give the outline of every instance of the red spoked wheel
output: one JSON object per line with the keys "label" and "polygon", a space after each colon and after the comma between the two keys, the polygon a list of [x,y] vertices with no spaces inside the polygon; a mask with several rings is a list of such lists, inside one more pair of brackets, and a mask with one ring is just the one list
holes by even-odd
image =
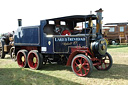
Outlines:
{"label": "red spoked wheel", "polygon": [[62,35],[71,35],[71,32],[68,30],[63,30],[61,34]]}
{"label": "red spoked wheel", "polygon": [[89,76],[91,73],[93,69],[93,65],[91,60],[86,56],[82,54],[79,54],[75,56],[72,61],[72,65],[71,66],[73,71],[77,76],[81,76],[81,77],[85,76]]}
{"label": "red spoked wheel", "polygon": [[39,52],[35,50],[33,50],[29,52],[27,60],[28,60],[28,64],[31,69],[36,69],[34,70],[39,69],[41,68],[43,64],[42,63],[42,58],[43,58],[41,54],[37,53]]}
{"label": "red spoked wheel", "polygon": [[28,54],[27,50],[19,50],[17,54],[17,62],[20,67],[24,68],[28,67],[27,58],[27,54]]}
{"label": "red spoked wheel", "polygon": [[94,67],[98,70],[109,70],[111,67],[113,62],[112,59],[111,55],[108,53],[106,53],[106,55],[102,57],[98,63],[100,64],[98,65],[97,65]]}

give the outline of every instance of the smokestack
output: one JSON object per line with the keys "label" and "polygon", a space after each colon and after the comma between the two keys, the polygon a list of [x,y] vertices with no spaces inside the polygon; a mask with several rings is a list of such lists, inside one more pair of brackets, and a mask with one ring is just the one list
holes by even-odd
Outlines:
{"label": "smokestack", "polygon": [[22,26],[22,19],[18,19],[18,26]]}
{"label": "smokestack", "polygon": [[100,9],[95,11],[97,14],[97,22],[96,33],[101,34],[102,34],[102,13],[103,11],[101,7]]}

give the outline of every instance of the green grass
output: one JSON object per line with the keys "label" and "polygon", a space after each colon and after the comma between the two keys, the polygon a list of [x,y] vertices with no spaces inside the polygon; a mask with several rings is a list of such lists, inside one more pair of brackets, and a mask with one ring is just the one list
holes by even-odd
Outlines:
{"label": "green grass", "polygon": [[121,58],[125,57],[128,57],[128,45],[110,45],[112,46],[108,46],[108,50],[111,55],[113,55],[113,57],[123,57]]}
{"label": "green grass", "polygon": [[46,65],[40,70],[32,70],[28,68],[23,69],[18,67],[17,62],[12,61],[9,57],[6,57],[6,59],[0,59],[0,85],[127,85],[128,83],[128,47],[126,46],[110,46],[109,48],[108,46],[108,51],[111,55],[113,58],[113,64],[112,68],[108,71],[99,71],[94,68],[92,74],[88,77],[79,77],[74,74],[71,69],[71,67],[70,67],[59,65],[54,64],[50,65],[51,64]]}

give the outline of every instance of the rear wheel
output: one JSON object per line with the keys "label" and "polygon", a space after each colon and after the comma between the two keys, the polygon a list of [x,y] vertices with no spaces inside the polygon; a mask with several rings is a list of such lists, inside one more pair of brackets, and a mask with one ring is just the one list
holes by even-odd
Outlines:
{"label": "rear wheel", "polygon": [[3,59],[5,58],[4,45],[4,41],[0,41],[0,58]]}
{"label": "rear wheel", "polygon": [[42,54],[38,53],[38,51],[34,50],[33,50],[29,52],[27,60],[28,60],[28,64],[31,69],[35,69],[36,70],[41,68],[43,64],[43,59]]}
{"label": "rear wheel", "polygon": [[112,59],[111,55],[108,53],[106,53],[105,56],[102,57],[98,63],[100,64],[94,67],[97,69],[98,70],[109,70],[111,67],[113,62]]}
{"label": "rear wheel", "polygon": [[82,54],[79,54],[77,55],[73,58],[71,66],[74,73],[78,76],[83,76],[81,77],[85,76],[89,76],[91,73],[93,69],[93,65],[91,60],[86,56]]}
{"label": "rear wheel", "polygon": [[24,68],[28,67],[27,58],[28,51],[26,50],[19,50],[17,54],[17,62],[20,67]]}

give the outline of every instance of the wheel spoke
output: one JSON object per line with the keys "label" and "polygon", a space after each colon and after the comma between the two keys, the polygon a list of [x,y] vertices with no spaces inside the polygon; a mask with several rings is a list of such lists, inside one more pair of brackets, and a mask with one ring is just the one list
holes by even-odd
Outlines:
{"label": "wheel spoke", "polygon": [[110,63],[104,63],[106,64],[106,68],[109,67]]}
{"label": "wheel spoke", "polygon": [[105,68],[107,68],[107,64],[105,62],[104,65],[105,63]]}
{"label": "wheel spoke", "polygon": [[82,66],[88,65],[86,66],[90,65],[86,62],[87,63],[83,63]]}
{"label": "wheel spoke", "polygon": [[81,56],[79,60],[78,58],[79,63],[82,64],[82,60]]}
{"label": "wheel spoke", "polygon": [[104,64],[105,60],[105,59],[103,59],[102,61]]}
{"label": "wheel spoke", "polygon": [[84,65],[82,68],[85,70],[89,70],[89,68],[85,68]]}
{"label": "wheel spoke", "polygon": [[103,63],[97,66],[99,70],[100,69],[103,69],[102,64],[103,66]]}
{"label": "wheel spoke", "polygon": [[75,61],[76,67],[78,67],[78,65]]}
{"label": "wheel spoke", "polygon": [[103,65],[102,67],[103,63],[101,66],[101,69],[103,69]]}
{"label": "wheel spoke", "polygon": [[104,60],[106,60],[106,55],[105,58]]}
{"label": "wheel spoke", "polygon": [[86,75],[88,73],[86,72],[90,70],[89,69],[84,67],[83,68]]}
{"label": "wheel spoke", "polygon": [[78,70],[76,71],[79,72],[80,72],[81,69],[80,69]]}
{"label": "wheel spoke", "polygon": [[81,68],[80,71],[81,75],[83,75],[82,70]]}
{"label": "wheel spoke", "polygon": [[86,59],[85,61],[84,59],[84,63],[87,63]]}

